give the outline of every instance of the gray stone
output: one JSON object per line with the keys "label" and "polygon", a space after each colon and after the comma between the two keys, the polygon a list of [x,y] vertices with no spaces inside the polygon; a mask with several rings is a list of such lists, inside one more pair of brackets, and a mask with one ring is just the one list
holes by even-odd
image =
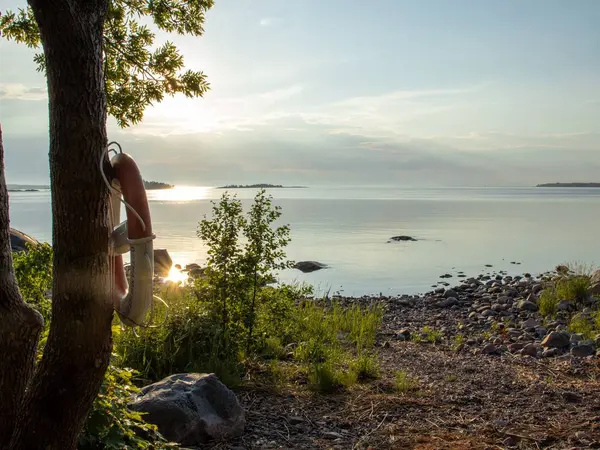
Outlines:
{"label": "gray stone", "polygon": [[497,353],[498,349],[497,348],[494,344],[490,343],[486,345],[481,349],[481,351],[482,353],[488,355]]}
{"label": "gray stone", "polygon": [[537,304],[532,302],[532,301],[527,300],[523,300],[518,303],[518,308],[523,311],[530,311],[534,312],[538,310],[538,308]]}
{"label": "gray stone", "polygon": [[456,305],[458,302],[458,301],[456,297],[448,297],[438,303],[438,306],[443,307],[448,307]]}
{"label": "gray stone", "polygon": [[576,357],[585,357],[589,356],[594,355],[595,351],[594,347],[591,345],[575,345],[571,350],[571,354]]}
{"label": "gray stone", "polygon": [[517,343],[510,344],[508,347],[508,349],[511,353],[515,353],[523,349],[526,344],[521,342]]}
{"label": "gray stone", "polygon": [[560,355],[560,350],[556,348],[549,348],[543,351],[541,356],[545,358],[548,357],[553,357],[558,355],[559,353]]}
{"label": "gray stone", "polygon": [[234,393],[230,390],[213,374],[185,373],[172,375],[160,381],[144,387],[129,405],[132,410],[145,413],[144,417],[147,422],[157,425],[160,432],[169,440],[185,445],[202,445],[213,439],[222,440],[240,436],[243,432],[245,425],[245,414]]}
{"label": "gray stone", "polygon": [[548,332],[547,328],[543,327],[536,327],[535,330],[536,335],[541,338],[545,337]]}
{"label": "gray stone", "polygon": [[447,298],[458,298],[459,294],[458,296],[457,292],[451,289],[446,291],[445,290],[444,297]]}
{"label": "gray stone", "polygon": [[410,339],[411,334],[410,330],[406,329],[402,329],[396,334],[401,335],[403,335],[404,336],[406,340]]}
{"label": "gray stone", "polygon": [[483,317],[489,317],[496,316],[497,314],[496,312],[490,309],[486,309],[481,313]]}
{"label": "gray stone", "polygon": [[541,284],[534,284],[531,289],[532,289],[532,293],[537,294],[543,290],[543,288]]}
{"label": "gray stone", "polygon": [[539,322],[532,318],[529,318],[522,323],[522,328],[526,330],[534,329],[540,326]]}
{"label": "gray stone", "polygon": [[538,347],[534,344],[529,344],[525,345],[521,351],[521,355],[526,355],[534,357],[536,357],[538,352]]}
{"label": "gray stone", "polygon": [[572,333],[570,337],[570,342],[573,343],[577,343],[584,339],[584,337],[582,334],[578,333]]}
{"label": "gray stone", "polygon": [[39,241],[21,231],[16,229],[10,228],[9,231],[10,235],[11,249],[12,252],[18,252],[20,251],[27,252],[27,245],[35,245],[39,244]]}
{"label": "gray stone", "polygon": [[561,300],[558,304],[557,306],[557,310],[560,311],[568,311],[571,307],[572,303],[569,301],[565,300]]}
{"label": "gray stone", "polygon": [[324,438],[332,440],[339,439],[343,438],[343,435],[339,433],[335,432],[326,432],[323,434]]}
{"label": "gray stone", "polygon": [[569,333],[562,331],[553,331],[546,336],[543,340],[541,344],[543,347],[552,348],[558,348],[560,349],[569,347],[570,341],[570,337]]}

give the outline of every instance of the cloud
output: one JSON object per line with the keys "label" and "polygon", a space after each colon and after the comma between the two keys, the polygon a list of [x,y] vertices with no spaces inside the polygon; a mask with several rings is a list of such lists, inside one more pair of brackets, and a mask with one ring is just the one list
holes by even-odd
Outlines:
{"label": "cloud", "polygon": [[0,99],[14,100],[38,101],[47,99],[47,92],[45,87],[28,87],[22,84],[16,83],[0,83]]}
{"label": "cloud", "polygon": [[259,24],[260,26],[265,27],[271,27],[276,25],[280,23],[281,19],[280,18],[272,17],[265,17],[260,19]]}

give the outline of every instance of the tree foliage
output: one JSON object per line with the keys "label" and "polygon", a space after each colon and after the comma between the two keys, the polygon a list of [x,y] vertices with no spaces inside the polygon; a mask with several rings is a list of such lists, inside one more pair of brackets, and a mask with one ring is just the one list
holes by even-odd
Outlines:
{"label": "tree foliage", "polygon": [[[151,20],[159,30],[182,35],[202,36],[206,12],[213,6],[213,0],[110,0],[105,24],[104,37],[104,70],[108,109],[108,113],[113,116],[122,128],[141,122],[146,107],[163,100],[165,96],[181,93],[188,97],[201,97],[210,88],[204,72],[185,69],[183,57],[174,44],[168,41],[159,46],[155,42],[155,33],[144,23]],[[41,43],[38,27],[30,7],[3,12],[0,18],[0,34],[7,39],[26,44],[29,48],[39,48]],[[38,53],[33,57],[40,71],[45,71],[44,53]]]}

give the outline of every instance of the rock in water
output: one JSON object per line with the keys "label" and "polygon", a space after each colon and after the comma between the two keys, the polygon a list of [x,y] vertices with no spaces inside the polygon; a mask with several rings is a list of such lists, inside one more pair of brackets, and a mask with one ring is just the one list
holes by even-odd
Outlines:
{"label": "rock in water", "polygon": [[145,413],[144,417],[147,422],[157,425],[160,432],[167,439],[184,445],[193,446],[207,443],[210,439],[221,440],[228,439],[239,436],[243,433],[245,424],[245,414],[234,393],[225,386],[214,374],[186,373],[172,375],[160,381],[143,388],[141,392],[128,406],[133,410]]}
{"label": "rock in water", "polygon": [[550,348],[565,348],[569,347],[570,343],[570,336],[568,332],[560,331],[553,331],[546,336],[543,340],[541,344],[543,347]]}
{"label": "rock in water", "polygon": [[390,238],[393,241],[416,241],[418,240],[410,236],[400,235],[398,236],[394,236]]}
{"label": "rock in water", "polygon": [[315,261],[300,261],[295,264],[294,267],[295,268],[305,273],[312,272],[318,270],[323,269],[327,267],[326,265]]}

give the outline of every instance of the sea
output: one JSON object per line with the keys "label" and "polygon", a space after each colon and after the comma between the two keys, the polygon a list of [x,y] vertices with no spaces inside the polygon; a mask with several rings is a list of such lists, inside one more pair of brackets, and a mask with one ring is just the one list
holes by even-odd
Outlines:
{"label": "sea", "polygon": [[[328,293],[347,296],[421,294],[442,283],[459,284],[461,272],[469,276],[505,271],[510,275],[529,273],[537,275],[565,263],[593,268],[600,259],[600,188],[483,187],[421,188],[362,186],[310,187],[303,188],[275,188],[266,190],[283,212],[278,224],[289,224],[291,240],[286,249],[287,257],[295,261],[311,260],[326,264],[328,268],[306,274],[294,269],[287,269],[277,274],[279,282],[310,283],[318,294]],[[207,257],[207,248],[197,235],[198,224],[204,217],[211,218],[213,202],[218,201],[225,190],[206,186],[178,186],[172,189],[148,191],[152,223],[156,236],[153,248],[166,248],[176,264],[198,263],[203,266]],[[44,190],[36,192],[10,192],[10,225],[42,241],[51,242],[51,215],[50,192]],[[229,193],[239,198],[247,210],[256,193],[256,189],[230,189]],[[408,242],[390,242],[390,237],[407,234],[417,240]]]}

